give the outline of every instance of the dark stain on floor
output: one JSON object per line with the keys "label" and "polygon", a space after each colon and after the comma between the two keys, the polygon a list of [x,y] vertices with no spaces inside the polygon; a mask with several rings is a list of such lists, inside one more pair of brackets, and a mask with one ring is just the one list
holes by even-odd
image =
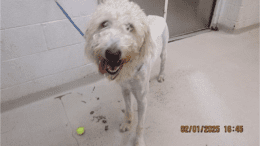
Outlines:
{"label": "dark stain on floor", "polygon": [[62,97],[66,95],[70,94],[72,93],[68,93],[54,98],[55,99],[60,99],[60,101]]}
{"label": "dark stain on floor", "polygon": [[124,113],[125,113],[125,110],[124,109],[120,110]]}
{"label": "dark stain on floor", "polygon": [[78,92],[77,93],[82,96],[83,96],[83,94]]}
{"label": "dark stain on floor", "polygon": [[95,89],[95,85],[92,92],[93,93]]}
{"label": "dark stain on floor", "polygon": [[91,111],[90,113],[91,115],[94,114],[94,111]]}
{"label": "dark stain on floor", "polygon": [[80,102],[86,103],[86,101],[82,101]]}
{"label": "dark stain on floor", "polygon": [[108,125],[105,126],[105,131],[109,130],[108,129]]}
{"label": "dark stain on floor", "polygon": [[94,122],[94,118],[95,120],[96,118],[98,123],[99,121],[104,119],[105,121],[106,119],[106,117],[104,116],[93,116],[92,122],[93,120]]}

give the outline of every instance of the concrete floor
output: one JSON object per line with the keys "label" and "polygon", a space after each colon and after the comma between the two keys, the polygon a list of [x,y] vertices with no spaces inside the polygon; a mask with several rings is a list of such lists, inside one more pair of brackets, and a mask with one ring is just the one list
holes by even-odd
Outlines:
{"label": "concrete floor", "polygon": [[[168,45],[168,59],[166,63],[166,79],[164,83],[157,83],[156,78],[159,71],[159,60],[157,61],[152,73],[150,85],[150,91],[148,95],[148,107],[145,124],[145,140],[147,146],[171,146],[175,145],[182,146],[259,146],[259,97],[258,93],[259,81],[259,29],[253,29],[253,30],[237,35],[228,34],[223,32],[210,32],[199,35],[174,42]],[[67,87],[59,87],[52,95],[33,102],[4,111],[1,115],[1,123],[2,127],[1,132],[1,142],[2,146],[132,146],[135,134],[135,129],[125,133],[119,133],[119,126],[123,119],[123,115],[124,103],[119,86],[112,82],[103,79],[78,87],[71,90],[58,91]],[[194,125],[198,126],[207,125],[220,125],[220,133],[182,133],[179,128],[183,125]],[[243,133],[232,132],[230,133],[225,133],[224,125],[232,125],[230,126],[243,125]],[[76,135],[76,129],[81,126],[85,127],[85,134],[81,136]],[[137,113],[136,103],[133,99],[135,112]],[[104,130],[107,125],[109,130]],[[36,93],[34,98],[37,98]]]}

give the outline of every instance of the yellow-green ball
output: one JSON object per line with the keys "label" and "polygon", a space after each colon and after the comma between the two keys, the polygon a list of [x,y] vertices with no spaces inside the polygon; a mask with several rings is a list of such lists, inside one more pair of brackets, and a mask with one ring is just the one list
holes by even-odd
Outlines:
{"label": "yellow-green ball", "polygon": [[77,129],[77,134],[79,135],[83,135],[84,133],[84,127],[80,127],[78,128]]}

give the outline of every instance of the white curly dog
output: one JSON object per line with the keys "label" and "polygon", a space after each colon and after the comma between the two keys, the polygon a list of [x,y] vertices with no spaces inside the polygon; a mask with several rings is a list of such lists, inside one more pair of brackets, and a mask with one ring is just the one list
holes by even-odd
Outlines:
{"label": "white curly dog", "polygon": [[138,107],[138,124],[136,130],[135,146],[145,146],[143,134],[144,134],[144,122],[147,105],[147,99],[146,97],[149,90],[149,82],[151,69],[156,59],[160,54],[161,61],[161,65],[158,79],[159,83],[164,81],[164,71],[167,51],[166,46],[168,42],[169,34],[167,25],[164,18],[157,16],[147,16],[139,6],[133,2],[129,2],[128,0],[108,0],[99,5],[89,21],[85,35],[86,42],[85,49],[87,57],[97,65],[100,73],[104,75],[110,80],[116,81],[122,88],[122,93],[125,101],[126,109],[124,122],[121,124],[120,131],[124,132],[130,130],[133,118],[133,113],[130,94],[132,92],[137,101]]}

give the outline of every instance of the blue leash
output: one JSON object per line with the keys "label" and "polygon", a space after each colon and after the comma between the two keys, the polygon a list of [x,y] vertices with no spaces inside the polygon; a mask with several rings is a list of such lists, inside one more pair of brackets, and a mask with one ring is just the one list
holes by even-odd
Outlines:
{"label": "blue leash", "polygon": [[57,1],[55,1],[59,7],[65,15],[73,25],[79,32],[83,37],[84,35],[82,32],[76,25],[65,11],[59,4]]}

